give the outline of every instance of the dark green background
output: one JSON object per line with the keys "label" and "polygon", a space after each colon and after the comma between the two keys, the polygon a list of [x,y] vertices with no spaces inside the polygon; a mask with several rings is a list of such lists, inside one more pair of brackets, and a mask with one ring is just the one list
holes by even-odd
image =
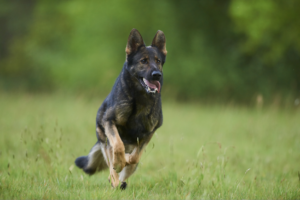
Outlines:
{"label": "dark green background", "polygon": [[128,36],[132,28],[138,29],[142,35],[146,44],[149,45],[158,29],[163,30],[166,36],[168,53],[167,61],[164,67],[164,83],[163,92],[164,98],[171,98],[179,100],[196,100],[222,102],[253,103],[259,94],[266,102],[283,101],[288,98],[292,101],[300,96],[300,21],[299,13],[300,1],[296,0],[255,0],[249,1],[227,0],[179,1],[170,0],[162,1],[126,1],[122,0],[104,1],[99,1],[23,0],[0,0],[0,86],[2,91],[46,92],[63,91],[93,95],[105,95],[109,92],[125,61],[125,48]]}

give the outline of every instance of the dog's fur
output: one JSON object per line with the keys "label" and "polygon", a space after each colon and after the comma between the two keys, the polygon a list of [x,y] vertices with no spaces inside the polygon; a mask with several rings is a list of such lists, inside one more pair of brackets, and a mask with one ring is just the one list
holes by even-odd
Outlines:
{"label": "dog's fur", "polygon": [[96,133],[98,140],[87,156],[81,156],[74,161],[78,167],[83,169],[86,173],[91,175],[108,167],[110,171],[109,180],[112,186],[116,187],[122,182],[120,188],[125,189],[127,185],[125,181],[136,169],[144,149],[149,142],[157,128],[161,126],[163,121],[161,101],[161,87],[163,83],[162,69],[165,62],[167,52],[165,36],[161,30],[157,32],[152,42],[151,46],[145,46],[143,39],[139,32],[133,28],[129,36],[126,48],[126,62],[110,93],[104,101],[98,111],[96,119]]}

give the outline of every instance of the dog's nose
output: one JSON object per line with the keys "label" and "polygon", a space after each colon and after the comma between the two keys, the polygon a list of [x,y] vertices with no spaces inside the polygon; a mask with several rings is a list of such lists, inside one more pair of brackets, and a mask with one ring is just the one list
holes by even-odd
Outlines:
{"label": "dog's nose", "polygon": [[163,74],[159,71],[153,71],[151,75],[152,75],[152,79],[155,80],[159,80],[162,75]]}

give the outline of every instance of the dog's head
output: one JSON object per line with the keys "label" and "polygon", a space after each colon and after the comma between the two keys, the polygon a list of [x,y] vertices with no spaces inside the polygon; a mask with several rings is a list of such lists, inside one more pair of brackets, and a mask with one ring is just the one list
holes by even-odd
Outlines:
{"label": "dog's head", "polygon": [[156,34],[152,42],[151,46],[145,46],[145,44],[140,33],[135,29],[133,29],[130,34],[128,40],[126,48],[126,54],[127,64],[126,68],[129,72],[133,79],[138,90],[142,90],[149,94],[155,94],[160,93],[163,82],[163,66],[165,62],[167,52],[166,49],[166,43],[165,36],[163,32],[159,30]]}

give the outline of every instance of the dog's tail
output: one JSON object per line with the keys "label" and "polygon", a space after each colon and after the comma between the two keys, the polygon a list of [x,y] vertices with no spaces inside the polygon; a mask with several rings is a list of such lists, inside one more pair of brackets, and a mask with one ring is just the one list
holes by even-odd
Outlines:
{"label": "dog's tail", "polygon": [[107,165],[104,157],[101,150],[101,145],[98,141],[91,150],[88,156],[83,156],[79,157],[75,160],[75,164],[80,168],[83,169],[84,172],[90,175],[92,175],[96,172],[103,170],[107,168]]}

